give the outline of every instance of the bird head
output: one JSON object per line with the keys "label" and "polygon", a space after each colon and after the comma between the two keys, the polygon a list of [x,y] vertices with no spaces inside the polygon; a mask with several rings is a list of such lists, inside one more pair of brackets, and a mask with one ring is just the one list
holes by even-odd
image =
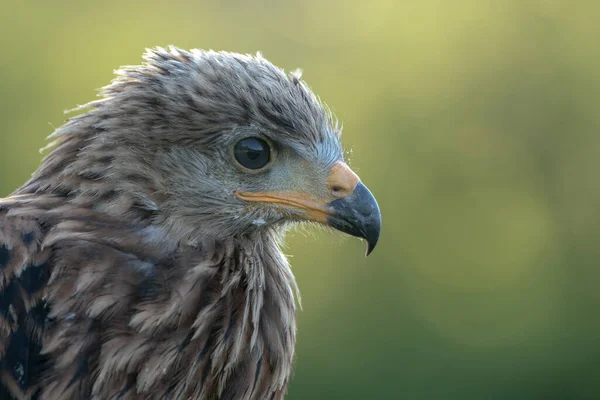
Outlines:
{"label": "bird head", "polygon": [[[86,151],[98,158],[98,153],[105,153],[111,160],[107,167],[114,182],[129,185],[123,190],[139,191],[139,196],[156,211],[155,220],[175,236],[189,239],[204,235],[213,237],[242,235],[255,231],[275,229],[293,222],[309,221],[329,226],[368,241],[367,254],[373,250],[379,237],[381,217],[375,198],[345,162],[340,140],[340,129],[331,114],[296,73],[287,74],[260,56],[196,50],[188,52],[173,47],[147,50],[143,66],[127,67],[117,71],[117,78],[103,90],[103,98],[89,105],[95,109],[80,118],[87,119],[93,133]],[[89,167],[79,166],[77,174]]]}

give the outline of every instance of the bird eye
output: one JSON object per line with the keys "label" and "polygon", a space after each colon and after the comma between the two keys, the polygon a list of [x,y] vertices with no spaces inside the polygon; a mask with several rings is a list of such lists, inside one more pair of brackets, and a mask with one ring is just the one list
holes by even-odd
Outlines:
{"label": "bird eye", "polygon": [[267,142],[259,138],[253,137],[248,137],[237,142],[234,148],[234,156],[237,162],[243,167],[252,170],[260,169],[267,165],[271,158],[271,153],[270,148]]}

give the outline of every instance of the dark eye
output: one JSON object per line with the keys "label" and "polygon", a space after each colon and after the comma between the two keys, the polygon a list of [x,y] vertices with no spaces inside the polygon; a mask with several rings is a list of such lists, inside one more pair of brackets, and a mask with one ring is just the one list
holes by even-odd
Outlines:
{"label": "dark eye", "polygon": [[248,169],[255,170],[262,168],[270,162],[270,148],[267,142],[259,138],[254,137],[250,137],[241,140],[234,146],[234,155],[237,162],[242,166]]}

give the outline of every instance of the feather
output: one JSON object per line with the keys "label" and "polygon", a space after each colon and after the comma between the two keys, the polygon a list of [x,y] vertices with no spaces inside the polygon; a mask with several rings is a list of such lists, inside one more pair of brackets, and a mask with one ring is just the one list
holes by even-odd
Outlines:
{"label": "feather", "polygon": [[[0,326],[1,385],[15,398],[68,399],[90,398],[109,399],[168,398],[177,392],[181,398],[263,398],[285,391],[293,357],[295,326],[278,317],[283,310],[293,319],[294,300],[288,288],[287,265],[266,264],[262,256],[251,252],[253,240],[222,243],[228,250],[220,251],[209,246],[182,246],[170,254],[158,254],[143,247],[142,227],[124,228],[122,222],[88,210],[62,208],[60,215],[42,207],[22,218],[19,207],[35,208],[36,198],[5,200],[0,218],[1,267],[2,278]],[[277,250],[273,238],[263,237],[271,251]],[[265,285],[265,270],[277,284]],[[284,331],[284,336],[269,334]],[[40,196],[42,205],[49,200]],[[79,223],[84,215],[86,223]],[[14,216],[7,216],[12,209]]]}

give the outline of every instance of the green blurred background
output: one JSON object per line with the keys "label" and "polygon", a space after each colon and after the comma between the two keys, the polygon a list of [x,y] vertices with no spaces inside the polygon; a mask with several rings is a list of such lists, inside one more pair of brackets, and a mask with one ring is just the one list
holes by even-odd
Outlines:
{"label": "green blurred background", "polygon": [[351,164],[378,198],[384,219],[381,241],[373,255],[364,259],[361,242],[310,228],[291,235],[287,249],[303,294],[296,367],[288,399],[600,399],[600,181],[597,174],[600,166],[600,2],[544,0],[265,1],[220,0],[211,2],[159,1],[135,2],[4,2],[0,14],[0,196],[7,195],[22,183],[38,165],[46,138],[65,118],[62,111],[96,98],[96,89],[108,83],[119,65],[139,63],[145,47],[173,44],[185,48],[223,49],[240,52],[260,52],[284,69],[304,68],[304,78],[344,122],[345,147],[354,151]]}

